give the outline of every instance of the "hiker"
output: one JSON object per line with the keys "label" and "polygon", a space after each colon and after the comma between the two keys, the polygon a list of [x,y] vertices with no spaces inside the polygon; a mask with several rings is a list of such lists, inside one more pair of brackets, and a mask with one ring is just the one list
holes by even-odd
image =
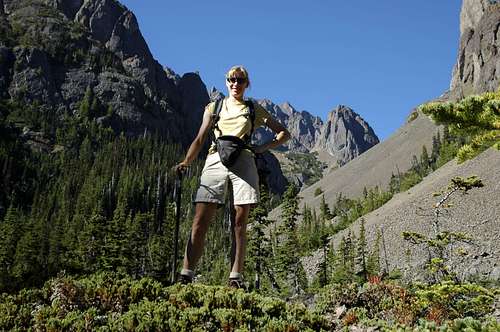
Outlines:
{"label": "hiker", "polygon": [[[259,180],[254,158],[254,153],[261,153],[285,143],[291,136],[285,127],[271,116],[264,108],[255,102],[244,99],[245,90],[251,85],[247,70],[241,66],[234,66],[226,73],[226,85],[229,96],[222,101],[209,103],[205,109],[202,122],[198,134],[190,146],[183,161],[175,167],[178,171],[184,171],[197,156],[210,133],[214,134],[215,140],[211,145],[200,179],[200,185],[195,198],[196,208],[190,236],[187,244],[180,279],[181,283],[190,283],[193,279],[195,266],[202,254],[206,232],[216,212],[217,206],[223,204],[227,183],[232,186],[234,197],[235,220],[234,224],[235,244],[235,255],[228,281],[230,287],[239,288],[243,286],[242,279],[246,242],[246,227],[250,209],[259,199]],[[273,140],[252,148],[253,152],[249,150],[250,136],[253,130],[263,125],[267,126],[276,134]],[[235,157],[231,155],[234,149],[238,150]],[[225,150],[229,144],[229,153]],[[230,160],[226,161],[228,155]]]}

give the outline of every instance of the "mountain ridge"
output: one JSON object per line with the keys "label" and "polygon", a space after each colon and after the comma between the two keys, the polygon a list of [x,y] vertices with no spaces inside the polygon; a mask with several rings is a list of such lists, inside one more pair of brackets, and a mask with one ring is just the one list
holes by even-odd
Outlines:
{"label": "mountain ridge", "polygon": [[[268,99],[256,99],[256,102],[287,127],[291,134],[291,140],[277,150],[303,153],[318,152],[324,152],[330,155],[329,161],[336,166],[341,166],[377,144],[379,140],[374,131],[362,117],[347,106],[339,105],[329,112],[326,121],[304,110],[298,111],[293,105],[286,101],[281,104],[277,104]],[[272,132],[263,128],[258,128],[255,133],[254,139],[257,144],[270,140],[274,136]],[[209,93],[212,100],[224,98],[223,94],[213,87]]]}

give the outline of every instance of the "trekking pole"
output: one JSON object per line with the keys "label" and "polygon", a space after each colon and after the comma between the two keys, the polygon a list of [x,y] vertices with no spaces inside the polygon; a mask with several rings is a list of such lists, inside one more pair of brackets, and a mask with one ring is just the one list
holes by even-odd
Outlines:
{"label": "trekking pole", "polygon": [[175,217],[176,215],[176,221],[174,233],[174,251],[172,265],[171,283],[173,284],[176,282],[177,270],[178,248],[179,228],[180,224],[181,204],[182,181],[183,171],[179,169],[176,172],[176,177],[174,185],[174,194],[176,210]]}

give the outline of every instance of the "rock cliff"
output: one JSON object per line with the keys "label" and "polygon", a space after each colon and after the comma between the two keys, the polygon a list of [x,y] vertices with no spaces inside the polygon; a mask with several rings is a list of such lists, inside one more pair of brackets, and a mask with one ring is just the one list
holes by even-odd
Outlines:
{"label": "rock cliff", "polygon": [[98,102],[112,112],[99,114],[99,122],[109,124],[117,132],[123,131],[126,135],[139,135],[145,132],[155,133],[170,140],[188,144],[199,126],[203,109],[209,99],[206,87],[197,74],[187,73],[181,78],[169,69],[164,69],[153,57],[140,31],[135,15],[116,0],[2,0],[0,16],[0,30],[3,36],[0,49],[0,57],[7,60],[0,65],[0,84],[3,98],[36,104],[40,111],[54,112],[58,115],[67,114],[78,115],[78,106],[89,88]]}
{"label": "rock cliff", "polygon": [[471,94],[476,94],[487,91],[496,91],[500,86],[500,56],[499,52],[500,46],[500,2],[488,0],[464,0],[462,5],[460,21],[460,33],[461,31],[460,43],[457,61],[454,67],[453,74],[450,86],[450,97],[453,99],[458,99]]}

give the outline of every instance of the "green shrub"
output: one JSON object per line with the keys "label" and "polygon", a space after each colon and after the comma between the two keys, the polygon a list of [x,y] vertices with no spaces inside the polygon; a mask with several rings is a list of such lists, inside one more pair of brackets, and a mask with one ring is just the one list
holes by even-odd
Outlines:
{"label": "green shrub", "polygon": [[476,284],[468,283],[462,284],[450,281],[444,281],[440,283],[429,285],[417,285],[415,293],[417,297],[420,310],[424,313],[428,313],[438,308],[444,319],[453,319],[465,317],[470,317],[478,319],[492,313],[495,296],[494,292]]}
{"label": "green shrub", "polygon": [[3,295],[0,299],[0,330],[25,329],[34,327],[38,330],[64,330],[105,329],[129,331],[169,330],[176,331],[234,330],[307,331],[330,330],[327,320],[319,314],[310,311],[300,304],[288,304],[282,300],[222,287],[196,285],[176,285],[164,288],[160,283],[148,278],[134,280],[129,277],[111,273],[100,273],[84,278],[77,279],[63,276],[53,279],[46,283],[42,290],[25,291],[12,295]]}

